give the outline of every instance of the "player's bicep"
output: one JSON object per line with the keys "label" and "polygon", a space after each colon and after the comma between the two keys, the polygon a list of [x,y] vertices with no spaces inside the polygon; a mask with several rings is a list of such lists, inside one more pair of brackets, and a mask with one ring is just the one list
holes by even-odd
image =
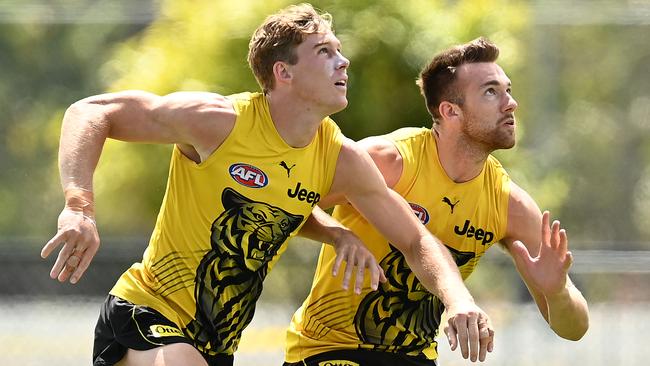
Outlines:
{"label": "player's bicep", "polygon": [[505,239],[501,240],[509,251],[513,241],[520,241],[525,245],[532,256],[537,255],[541,242],[541,231],[542,213],[536,203],[528,193],[512,182],[509,200],[508,215],[508,220]]}
{"label": "player's bicep", "polygon": [[231,104],[225,97],[211,93],[179,92],[163,96],[141,91],[129,91],[113,94],[107,104],[107,118],[110,122],[110,132],[109,137],[125,141],[152,143],[173,143],[193,146],[199,150],[205,149],[216,140],[219,144],[231,129],[234,122],[234,112]]}
{"label": "player's bicep", "polygon": [[[175,142],[171,132],[168,127],[158,122],[156,118],[156,108],[162,103],[162,97],[145,91],[124,91],[93,96],[74,104],[82,110],[99,115],[108,125],[108,137],[122,141],[152,143],[171,143]],[[95,118],[87,118],[91,121]]]}

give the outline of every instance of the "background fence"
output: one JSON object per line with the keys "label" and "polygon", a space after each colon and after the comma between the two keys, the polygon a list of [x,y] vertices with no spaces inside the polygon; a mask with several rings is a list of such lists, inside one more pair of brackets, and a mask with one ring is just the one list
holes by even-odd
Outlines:
{"label": "background fence", "polygon": [[[645,330],[650,322],[650,288],[646,285],[650,279],[650,252],[576,251],[572,277],[590,302],[591,328],[582,340],[575,342],[559,339],[547,326],[519,280],[514,268],[499,250],[491,250],[482,260],[475,277],[470,277],[468,283],[478,302],[491,316],[496,329],[495,351],[489,355],[485,365],[519,366],[540,365],[568,366],[579,362],[593,366],[608,365],[646,366],[646,352],[650,337]],[[118,242],[107,239],[84,279],[76,286],[51,281],[47,276],[52,261],[41,260],[37,251],[3,251],[1,256],[0,307],[0,365],[86,365],[90,363],[94,327],[101,302],[119,274],[140,256],[143,240],[137,238],[121,241],[132,250],[112,251],[109,246]],[[283,357],[284,332],[293,312],[308,291],[319,247],[313,242],[294,240],[282,259],[269,276],[253,322],[244,333],[236,361],[237,366],[281,365]],[[440,338],[440,365],[468,365],[457,352],[450,351],[445,339]],[[15,248],[34,246],[23,240],[14,240]],[[616,291],[604,290],[603,279],[615,285]]]}

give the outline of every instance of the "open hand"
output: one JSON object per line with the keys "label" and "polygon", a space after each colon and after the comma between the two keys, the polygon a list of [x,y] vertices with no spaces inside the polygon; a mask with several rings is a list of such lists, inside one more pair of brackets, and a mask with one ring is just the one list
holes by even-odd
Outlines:
{"label": "open hand", "polygon": [[47,258],[57,247],[62,246],[55,263],[50,273],[51,279],[57,279],[61,282],[65,282],[69,279],[72,284],[77,283],[84,273],[90,264],[99,247],[100,242],[98,233],[95,222],[92,218],[85,216],[82,212],[66,207],[59,216],[58,221],[58,230],[55,236],[46,243],[41,252],[41,258]]}
{"label": "open hand", "polygon": [[572,255],[568,248],[568,238],[565,230],[560,228],[560,222],[556,220],[550,226],[550,212],[544,211],[542,218],[542,228],[541,226],[542,237],[539,252],[536,256],[532,256],[525,245],[520,241],[515,241],[511,252],[518,270],[526,280],[545,295],[551,295],[556,294],[564,290],[566,285],[568,271],[573,261]]}
{"label": "open hand", "polygon": [[368,269],[370,273],[370,285],[373,290],[377,290],[379,282],[386,282],[386,278],[384,272],[377,262],[374,256],[360,239],[355,234],[350,231],[345,231],[333,245],[336,252],[336,257],[334,265],[332,269],[332,275],[336,277],[344,260],[346,264],[342,287],[347,290],[349,286],[354,271],[355,273],[355,294],[361,294],[362,288],[364,281],[365,270]]}

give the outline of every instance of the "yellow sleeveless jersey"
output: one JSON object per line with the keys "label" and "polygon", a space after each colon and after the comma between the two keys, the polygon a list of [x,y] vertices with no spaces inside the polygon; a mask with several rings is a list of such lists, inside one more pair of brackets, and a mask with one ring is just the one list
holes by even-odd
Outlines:
{"label": "yellow sleeveless jersey", "polygon": [[[335,278],[330,275],[336,254],[330,246],[323,245],[310,294],[294,315],[287,333],[286,361],[295,362],[323,352],[345,349],[363,349],[394,352],[432,359],[437,359],[435,338],[445,306],[422,286],[408,267],[403,255],[389,243],[357,212],[349,205],[336,206],[333,216],[357,234],[375,255],[389,280],[376,291],[370,291],[368,278],[364,286],[364,292],[358,296],[341,288],[341,276]],[[480,175],[467,182],[455,183],[446,174],[439,162],[435,137],[429,128],[404,128],[385,136],[395,144],[403,159],[403,171],[394,189],[407,200],[420,221],[450,249],[464,279],[468,277],[486,250],[493,244],[503,238],[506,229],[510,179],[498,161],[490,155]]]}
{"label": "yellow sleeveless jersey", "polygon": [[[237,348],[242,330],[252,319],[256,302],[261,292],[263,279],[286,248],[284,243],[297,232],[321,197],[329,192],[343,138],[337,125],[329,118],[324,119],[314,139],[305,148],[294,148],[286,144],[274,127],[265,95],[257,93],[243,93],[230,96],[237,115],[233,130],[218,149],[204,162],[197,164],[184,156],[176,146],[172,155],[167,187],[155,228],[141,263],[136,263],[121,276],[110,293],[137,304],[149,306],[177,324],[184,334],[193,340],[199,350],[208,354],[233,354]],[[167,330],[172,334],[180,330]]]}

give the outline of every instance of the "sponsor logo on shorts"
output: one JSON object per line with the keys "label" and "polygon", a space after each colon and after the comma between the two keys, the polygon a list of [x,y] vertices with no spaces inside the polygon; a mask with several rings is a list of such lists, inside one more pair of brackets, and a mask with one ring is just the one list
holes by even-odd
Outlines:
{"label": "sponsor logo on shorts", "polygon": [[260,188],[265,187],[268,183],[268,178],[266,174],[260,169],[254,166],[248,164],[242,163],[237,163],[229,166],[229,173],[234,180],[240,184],[250,188]]}
{"label": "sponsor logo on shorts", "polygon": [[181,330],[175,327],[164,325],[151,325],[150,330],[153,336],[154,337],[158,338],[174,336],[184,336]]}
{"label": "sponsor logo on shorts", "polygon": [[410,206],[414,213],[423,224],[427,224],[430,218],[428,211],[423,207],[417,204],[413,203],[409,203]]}
{"label": "sponsor logo on shorts", "polygon": [[346,360],[332,360],[328,361],[325,361],[318,363],[318,366],[359,366],[359,364],[358,363]]}

